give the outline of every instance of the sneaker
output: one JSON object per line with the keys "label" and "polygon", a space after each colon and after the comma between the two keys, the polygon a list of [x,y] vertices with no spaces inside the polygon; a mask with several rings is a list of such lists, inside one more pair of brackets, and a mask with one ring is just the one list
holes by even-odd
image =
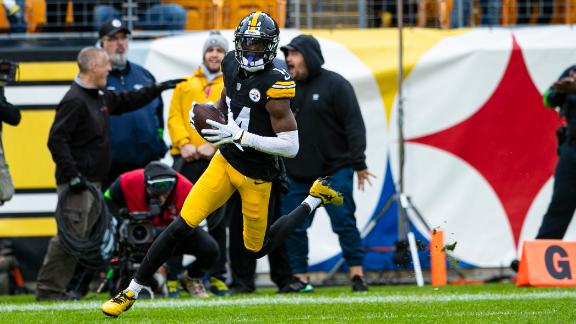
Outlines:
{"label": "sneaker", "polygon": [[175,280],[168,280],[167,283],[167,294],[169,298],[175,298],[180,297],[179,283]]}
{"label": "sneaker", "polygon": [[305,282],[297,277],[293,277],[293,279],[287,284],[279,289],[278,293],[306,293],[313,292],[314,288],[309,282]]}
{"label": "sneaker", "polygon": [[209,297],[203,284],[201,278],[192,278],[188,276],[184,276],[182,279],[183,283],[183,285],[186,289],[190,295],[191,297],[198,298],[207,298]]}
{"label": "sneaker", "polygon": [[343,202],[343,198],[342,194],[338,192],[331,188],[329,184],[328,177],[323,177],[316,180],[311,187],[309,193],[312,196],[318,198],[322,200],[322,205],[332,204],[337,205],[341,205]]}
{"label": "sneaker", "polygon": [[368,287],[365,282],[363,278],[364,277],[358,276],[360,275],[355,275],[352,279],[352,291],[355,292],[366,292],[368,291]]}
{"label": "sneaker", "polygon": [[209,289],[214,295],[219,296],[226,296],[231,294],[229,287],[221,280],[215,277],[210,277],[209,280]]}
{"label": "sneaker", "polygon": [[125,290],[127,291],[122,291],[118,293],[115,297],[102,304],[101,309],[105,315],[113,317],[117,317],[124,312],[129,310],[136,300],[134,292],[130,290]]}

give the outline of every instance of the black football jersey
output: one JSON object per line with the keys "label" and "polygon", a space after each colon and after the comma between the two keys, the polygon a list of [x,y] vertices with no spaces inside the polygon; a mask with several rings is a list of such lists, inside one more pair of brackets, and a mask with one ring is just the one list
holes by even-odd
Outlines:
{"label": "black football jersey", "polygon": [[[292,99],[295,95],[295,83],[286,70],[279,65],[274,63],[267,65],[265,69],[252,74],[247,78],[243,78],[240,73],[240,66],[236,60],[232,50],[225,57],[222,63],[222,68],[227,96],[226,101],[233,114],[235,122],[243,129],[251,133],[262,136],[272,137],[276,135],[272,127],[269,114],[265,107],[267,102],[272,99]],[[220,147],[220,151],[229,163],[241,173],[251,178],[271,181],[279,176],[278,157],[267,153],[261,152],[249,147],[242,147],[238,144],[225,144]]]}

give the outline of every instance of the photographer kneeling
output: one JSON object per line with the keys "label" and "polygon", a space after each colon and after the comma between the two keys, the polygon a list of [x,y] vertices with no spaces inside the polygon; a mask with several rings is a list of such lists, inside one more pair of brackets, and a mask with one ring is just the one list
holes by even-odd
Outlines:
{"label": "photographer kneeling", "polygon": [[[145,168],[124,173],[114,181],[104,195],[105,199],[114,203],[115,207],[127,209],[128,215],[119,215],[128,220],[120,229],[120,244],[126,244],[130,254],[134,256],[140,247],[145,247],[140,256],[144,257],[148,248],[154,239],[177,217],[192,186],[191,182],[168,166],[160,162],[150,162]],[[193,255],[197,259],[187,266],[187,274],[183,280],[183,284],[192,297],[208,297],[201,279],[205,271],[209,270],[218,259],[219,251],[216,241],[205,231],[199,228],[191,232],[172,252],[172,256],[166,265],[169,294],[173,295],[177,290],[177,280],[182,264],[182,254]],[[151,218],[152,229],[148,229],[150,223],[145,222],[148,214]],[[120,255],[120,262],[124,262],[131,258]],[[148,283],[153,287],[158,283]],[[140,264],[142,260],[133,260]],[[128,273],[128,279],[134,274]]]}

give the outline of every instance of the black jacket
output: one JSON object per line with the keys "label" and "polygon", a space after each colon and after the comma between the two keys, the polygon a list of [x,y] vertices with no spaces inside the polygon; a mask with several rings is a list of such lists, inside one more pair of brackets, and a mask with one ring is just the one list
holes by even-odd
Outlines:
{"label": "black jacket", "polygon": [[[567,137],[572,141],[576,140],[576,94],[558,93],[551,85],[544,94],[543,97],[545,105],[552,108],[560,107],[560,114],[566,119],[567,127]],[[569,76],[576,71],[576,65],[573,65],[564,71],[558,79],[559,80]]]}
{"label": "black jacket", "polygon": [[4,87],[0,86],[0,132],[2,129],[2,123],[7,123],[14,126],[18,125],[20,121],[21,117],[20,111],[6,100],[4,93]]}
{"label": "black jacket", "polygon": [[304,81],[296,81],[296,96],[292,103],[292,109],[295,115],[298,127],[299,137],[299,151],[296,157],[292,159],[285,159],[288,176],[298,181],[311,181],[321,176],[328,175],[343,167],[351,167],[356,170],[367,169],[364,152],[366,148],[366,132],[360,109],[353,88],[347,80],[337,73],[321,68],[324,61],[319,44],[315,39],[308,36],[299,36],[291,41],[289,46],[302,53],[309,72],[308,80]]}
{"label": "black jacket", "polygon": [[48,147],[56,164],[56,184],[65,184],[78,175],[84,175],[88,180],[96,182],[103,182],[108,173],[110,165],[110,153],[109,114],[117,114],[138,109],[157,97],[161,93],[161,89],[155,85],[142,88],[138,91],[122,92],[114,92],[106,90],[87,89],[74,82],[69,90],[56,108],[55,119],[51,128],[48,141]]}

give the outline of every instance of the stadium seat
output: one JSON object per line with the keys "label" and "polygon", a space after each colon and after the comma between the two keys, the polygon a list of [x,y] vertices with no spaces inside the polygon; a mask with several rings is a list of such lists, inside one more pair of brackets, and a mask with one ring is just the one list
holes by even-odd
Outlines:
{"label": "stadium seat", "polygon": [[44,25],[46,22],[46,4],[44,0],[26,0],[26,8],[25,15],[28,26],[28,32],[36,32],[38,29],[38,27]]}
{"label": "stadium seat", "polygon": [[0,31],[2,31],[3,32],[8,30],[10,26],[6,16],[6,13],[4,8],[1,4],[0,6]]}
{"label": "stadium seat", "polygon": [[576,21],[576,0],[555,0],[554,3],[555,7],[551,23],[555,24],[574,24]]}
{"label": "stadium seat", "polygon": [[418,27],[428,27],[439,26],[445,29],[450,28],[451,16],[450,14],[452,9],[454,0],[423,0],[419,2],[418,9],[418,14],[417,23]]}
{"label": "stadium seat", "polygon": [[[556,24],[574,24],[576,21],[576,0],[554,0],[554,10],[551,23]],[[501,25],[512,25],[516,24],[517,18],[517,0],[503,0],[502,5],[502,14]],[[537,21],[539,13],[539,7],[533,4],[534,6],[530,21],[531,24],[535,24]]]}
{"label": "stadium seat", "polygon": [[243,17],[254,11],[263,11],[269,13],[276,21],[280,27],[284,27],[286,18],[286,0],[224,0],[223,5],[223,10],[224,18],[223,20],[224,28],[234,29]]}
{"label": "stadium seat", "polygon": [[[221,28],[221,1],[211,0],[164,0],[163,3],[168,4],[177,4],[183,7],[187,12],[187,19],[185,27],[186,30],[198,30],[217,29]],[[218,6],[218,2],[220,2],[220,6]],[[220,20],[220,26],[218,23]]]}

